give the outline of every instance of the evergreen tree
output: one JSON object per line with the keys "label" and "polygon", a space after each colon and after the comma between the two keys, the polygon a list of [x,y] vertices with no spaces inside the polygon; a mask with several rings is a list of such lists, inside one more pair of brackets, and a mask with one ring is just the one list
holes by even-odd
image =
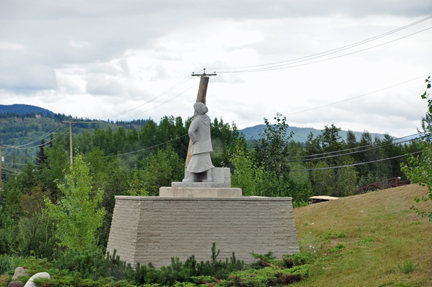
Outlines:
{"label": "evergreen tree", "polygon": [[43,138],[39,147],[39,151],[37,152],[36,159],[35,161],[38,168],[40,171],[42,168],[42,167],[47,165],[47,158],[48,158],[44,151],[45,147],[45,141]]}

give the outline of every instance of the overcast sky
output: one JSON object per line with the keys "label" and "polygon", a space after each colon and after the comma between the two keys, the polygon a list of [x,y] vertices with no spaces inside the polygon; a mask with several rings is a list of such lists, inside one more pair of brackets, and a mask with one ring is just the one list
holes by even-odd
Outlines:
{"label": "overcast sky", "polygon": [[389,133],[394,136],[403,136],[415,133],[426,110],[427,103],[419,97],[425,90],[424,78],[432,74],[432,17],[432,5],[430,0],[331,0],[268,1],[236,0],[200,1],[196,0],[168,1],[155,0],[87,1],[0,0],[0,104],[29,104],[45,108],[58,113],[94,119],[126,120],[151,118],[158,122],[163,115],[187,117],[192,115],[200,77],[192,77],[191,72],[201,73],[204,68],[218,74],[210,79],[207,97],[210,118],[222,118],[226,122],[235,122],[239,128],[262,124],[264,117],[272,119],[278,112],[286,116],[290,126],[323,129],[324,125],[334,124],[345,130]]}

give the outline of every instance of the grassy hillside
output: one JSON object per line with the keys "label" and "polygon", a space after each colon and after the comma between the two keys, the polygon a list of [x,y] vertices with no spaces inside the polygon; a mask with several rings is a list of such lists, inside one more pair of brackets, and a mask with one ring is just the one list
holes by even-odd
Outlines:
{"label": "grassy hillside", "polygon": [[[427,188],[416,185],[409,185],[340,199],[335,201],[315,204],[293,210],[297,231],[302,251],[310,250],[318,256],[311,268],[309,277],[306,281],[289,286],[432,286],[432,223],[416,215],[410,208],[415,203],[412,198],[426,194]],[[428,210],[432,210],[432,202],[417,204]],[[410,271],[411,263],[414,270]]]}

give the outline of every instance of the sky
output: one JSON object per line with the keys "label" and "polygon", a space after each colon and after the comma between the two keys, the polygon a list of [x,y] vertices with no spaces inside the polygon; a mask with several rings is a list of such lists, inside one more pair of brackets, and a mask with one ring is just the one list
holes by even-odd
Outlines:
{"label": "sky", "polygon": [[192,117],[200,79],[191,73],[216,72],[217,76],[210,77],[207,95],[208,115],[236,125],[240,129],[264,123],[263,118],[272,119],[279,113],[286,117],[290,126],[320,128],[332,124],[345,130],[385,133],[398,137],[414,134],[420,126],[421,118],[427,111],[427,102],[419,97],[426,89],[425,78],[432,74],[432,5],[429,0],[324,0],[320,1],[302,0],[235,0],[202,1],[193,0],[171,1],[151,0],[93,1],[75,0],[0,0],[0,105],[27,104],[49,109],[54,112],[84,118],[120,121],[151,118],[157,122],[164,116]]}

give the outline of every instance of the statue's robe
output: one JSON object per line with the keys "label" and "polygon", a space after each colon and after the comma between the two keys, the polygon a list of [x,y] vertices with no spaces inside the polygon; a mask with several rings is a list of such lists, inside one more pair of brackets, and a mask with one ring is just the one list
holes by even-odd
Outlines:
{"label": "statue's robe", "polygon": [[188,132],[190,138],[193,144],[191,151],[191,158],[186,171],[194,173],[199,173],[204,172],[214,167],[212,164],[210,156],[210,152],[213,152],[212,148],[210,130],[210,118],[205,114],[201,115],[197,115],[190,125]]}

